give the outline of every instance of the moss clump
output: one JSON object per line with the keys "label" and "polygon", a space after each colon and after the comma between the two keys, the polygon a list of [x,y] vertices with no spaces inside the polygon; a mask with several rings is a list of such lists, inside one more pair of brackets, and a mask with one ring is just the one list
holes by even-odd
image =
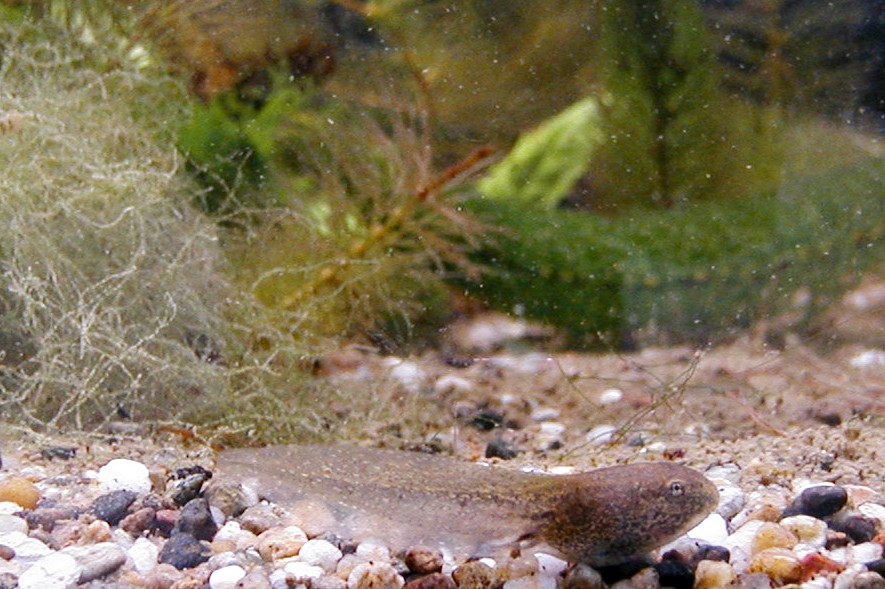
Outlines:
{"label": "moss clump", "polygon": [[312,416],[288,410],[313,392],[302,373],[294,370],[304,351],[290,335],[271,325],[258,306],[231,286],[216,224],[190,207],[196,188],[182,171],[183,160],[166,140],[187,115],[183,90],[172,80],[149,67],[140,67],[127,52],[114,53],[114,43],[77,41],[47,21],[23,22],[15,26],[0,26],[0,117],[10,124],[0,125],[0,156],[5,160],[0,216],[4,231],[0,239],[0,302],[3,308],[2,343],[4,359],[0,384],[0,417],[29,427],[94,429],[127,416],[142,422],[188,421],[214,424],[217,431],[271,438],[310,431]]}

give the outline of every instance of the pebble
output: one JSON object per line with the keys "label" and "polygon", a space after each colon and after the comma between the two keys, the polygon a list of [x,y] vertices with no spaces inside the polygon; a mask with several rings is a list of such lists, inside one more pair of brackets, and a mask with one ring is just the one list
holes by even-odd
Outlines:
{"label": "pebble", "polygon": [[15,553],[15,561],[28,565],[33,563],[46,556],[50,555],[52,551],[44,542],[20,532],[8,532],[10,533],[0,534],[0,543],[12,549]]}
{"label": "pebble", "polygon": [[163,546],[159,553],[158,560],[161,563],[169,564],[180,570],[194,567],[208,560],[210,555],[207,547],[201,542],[189,534],[180,533],[172,535]]}
{"label": "pebble", "polygon": [[246,509],[239,517],[239,524],[243,529],[258,535],[270,529],[281,525],[283,521],[283,514],[276,508],[266,503],[260,503]]}
{"label": "pebble", "polygon": [[854,578],[853,589],[885,589],[885,578],[873,572],[861,572]]}
{"label": "pebble", "polygon": [[866,517],[877,521],[880,528],[885,528],[885,505],[881,505],[877,503],[868,502],[860,505],[857,509],[860,514]]}
{"label": "pebble", "polygon": [[711,513],[694,528],[685,533],[690,538],[714,545],[722,544],[728,536],[727,521],[718,513]]}
{"label": "pebble", "polygon": [[28,522],[24,519],[15,515],[2,514],[0,517],[0,534],[11,532],[16,532],[27,533],[29,528]]}
{"label": "pebble", "polygon": [[853,542],[858,543],[869,542],[876,536],[877,526],[876,521],[861,515],[851,515],[840,521],[831,523],[831,527],[837,531],[845,533]]}
{"label": "pebble", "polygon": [[173,534],[178,533],[182,533],[190,535],[199,540],[211,541],[218,529],[210,511],[208,502],[204,497],[190,500],[179,512],[179,517],[173,529]]}
{"label": "pebble", "polygon": [[347,589],[346,581],[336,576],[324,576],[317,579],[312,580],[310,587],[310,589]]}
{"label": "pebble", "polygon": [[787,529],[780,525],[772,522],[763,522],[754,536],[751,546],[751,554],[756,554],[770,548],[777,548],[792,549],[798,542],[797,536]]}
{"label": "pebble", "polygon": [[135,540],[132,546],[127,551],[128,556],[136,570],[142,574],[147,574],[157,566],[159,554],[159,548],[149,539],[143,537]]}
{"label": "pebble", "polygon": [[15,556],[15,550],[7,545],[0,544],[0,559],[8,561],[13,559]]}
{"label": "pebble", "polygon": [[694,575],[692,569],[685,563],[674,560],[663,560],[654,567],[658,575],[661,586],[676,589],[692,589],[694,582]]}
{"label": "pebble", "polygon": [[206,498],[209,500],[211,505],[218,508],[228,517],[237,517],[242,514],[249,508],[259,504],[259,499],[257,491],[253,487],[230,482],[213,482],[208,488],[205,493]]}
{"label": "pebble", "polygon": [[598,403],[603,406],[618,403],[623,399],[624,394],[620,389],[614,388],[608,388],[601,392],[598,397]]}
{"label": "pebble", "polygon": [[59,522],[67,520],[76,520],[79,516],[81,510],[75,506],[64,506],[60,507],[39,507],[30,511],[25,515],[25,519],[29,528],[34,529],[40,528],[46,531],[52,531]]}
{"label": "pebble", "polygon": [[18,579],[18,585],[20,589],[73,589],[78,583],[81,573],[81,568],[73,556],[56,552],[45,556],[39,559],[20,575]]}
{"label": "pebble", "polygon": [[148,468],[142,463],[126,459],[114,459],[99,469],[97,478],[101,492],[108,492],[120,490],[126,490],[141,494],[150,492],[152,485]]}
{"label": "pebble", "polygon": [[306,584],[308,581],[322,577],[325,573],[324,568],[299,561],[294,561],[286,564],[283,569],[287,576],[292,579],[298,584]]}
{"label": "pebble", "polygon": [[299,528],[295,526],[289,526],[284,528],[267,530],[259,535],[257,539],[257,551],[266,562],[272,562],[284,558],[296,556],[301,548],[308,540],[306,534]]}
{"label": "pebble", "polygon": [[733,586],[737,578],[736,572],[732,566],[726,562],[707,560],[701,560],[698,564],[695,571],[695,589],[725,589]]}
{"label": "pebble", "polygon": [[784,518],[778,524],[796,536],[799,542],[808,546],[815,548],[821,548],[825,545],[827,537],[827,526],[825,522],[816,518],[805,515],[798,515]]}
{"label": "pebble", "polygon": [[485,458],[500,458],[504,460],[509,460],[515,458],[519,453],[518,447],[514,444],[500,437],[496,437],[487,444],[485,451]]}
{"label": "pebble", "polygon": [[209,581],[209,585],[210,589],[235,589],[238,582],[246,576],[246,571],[241,567],[237,565],[232,565],[217,569],[210,574]]}
{"label": "pebble", "polygon": [[314,539],[306,542],[300,549],[298,553],[299,560],[308,564],[318,566],[324,571],[328,573],[334,572],[338,562],[342,557],[342,553],[340,549],[328,541],[320,539]]}
{"label": "pebble", "polygon": [[34,509],[40,499],[41,495],[39,491],[31,481],[22,477],[10,477],[0,481],[0,502],[11,502],[24,509]]}
{"label": "pebble", "polygon": [[783,513],[783,517],[800,514],[821,518],[832,515],[844,507],[848,498],[847,492],[843,487],[836,485],[819,485],[806,488],[799,494]]}
{"label": "pebble", "polygon": [[628,579],[618,581],[611,585],[611,589],[659,589],[661,585],[659,579],[657,572],[654,568],[646,567],[641,570]]}
{"label": "pebble", "polygon": [[763,573],[777,585],[782,585],[799,582],[802,578],[803,572],[803,567],[798,557],[792,551],[782,548],[769,548],[754,555],[748,567],[748,572],[754,572]]}
{"label": "pebble", "polygon": [[91,511],[97,518],[106,522],[112,525],[117,525],[128,513],[129,508],[134,502],[137,497],[136,493],[132,491],[123,489],[119,489],[99,496],[92,504]]}
{"label": "pebble", "polygon": [[4,572],[0,574],[0,589],[15,589],[19,587],[18,582],[18,578],[14,573]]}
{"label": "pebble", "polygon": [[467,393],[473,390],[474,385],[469,379],[454,375],[443,375],[436,380],[434,384],[434,392],[439,395],[446,395],[454,393]]}
{"label": "pebble", "polygon": [[114,542],[101,542],[85,546],[70,546],[61,550],[61,554],[68,554],[73,557],[81,568],[79,583],[84,583],[101,578],[117,570],[126,562],[126,552]]}
{"label": "pebble", "polygon": [[367,562],[356,565],[347,577],[347,585],[348,589],[401,589],[404,585],[404,579],[397,572],[391,564],[384,562]]}
{"label": "pebble", "polygon": [[585,564],[576,564],[573,568],[566,572],[563,582],[563,589],[604,589],[605,585],[604,581],[600,573],[593,568]]}
{"label": "pebble", "polygon": [[745,506],[746,502],[746,496],[742,489],[736,484],[725,479],[714,479],[706,475],[713,480],[716,485],[719,492],[719,504],[716,509],[716,513],[726,519],[734,518]]}
{"label": "pebble", "polygon": [[585,436],[585,440],[589,443],[595,445],[604,445],[610,443],[613,437],[618,430],[616,426],[609,424],[602,424],[591,429]]}
{"label": "pebble", "polygon": [[[268,577],[263,571],[256,570],[248,573],[236,584],[236,589],[272,589],[271,583]],[[324,589],[316,583],[313,583],[310,589]],[[343,582],[341,580],[341,587],[335,589],[345,589]],[[326,589],[332,589],[331,587]]]}
{"label": "pebble", "polygon": [[426,372],[415,362],[396,359],[390,359],[398,363],[392,366],[388,372],[388,376],[399,384],[404,391],[413,394],[419,393],[427,377]]}
{"label": "pebble", "polygon": [[404,589],[455,589],[454,581],[450,577],[439,572],[435,572],[411,580],[404,584]]}
{"label": "pebble", "polygon": [[452,573],[453,579],[459,589],[496,589],[501,587],[503,583],[496,572],[486,563],[477,560],[475,561],[469,561],[457,567]]}
{"label": "pebble", "polygon": [[538,563],[540,572],[545,575],[555,577],[561,576],[569,567],[569,563],[557,557],[544,553],[535,553],[535,557]]}

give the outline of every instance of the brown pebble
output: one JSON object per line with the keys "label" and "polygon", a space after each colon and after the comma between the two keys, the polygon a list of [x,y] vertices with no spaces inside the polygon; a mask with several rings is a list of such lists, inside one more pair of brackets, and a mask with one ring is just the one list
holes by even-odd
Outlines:
{"label": "brown pebble", "polygon": [[172,565],[161,563],[145,575],[143,582],[144,589],[170,589],[174,583],[182,578],[182,572],[177,569]]}
{"label": "brown pebble", "polygon": [[439,572],[434,572],[411,580],[405,584],[404,589],[455,589],[454,581],[450,577]]}
{"label": "brown pebble", "polygon": [[279,511],[270,505],[264,504],[258,504],[245,510],[239,518],[240,527],[257,535],[261,534],[266,531],[272,528],[281,526],[283,523],[283,519]]}
{"label": "brown pebble", "polygon": [[7,545],[0,544],[0,559],[5,560],[12,560],[15,556],[15,550]]}
{"label": "brown pebble", "polygon": [[10,502],[15,503],[25,509],[35,509],[41,496],[40,492],[32,482],[22,477],[10,477],[0,482],[0,502]]}
{"label": "brown pebble", "polygon": [[751,553],[756,554],[764,550],[771,548],[779,548],[792,549],[798,542],[797,536],[792,532],[777,523],[769,522],[765,522],[760,527],[753,539],[751,545]]}
{"label": "brown pebble", "polygon": [[426,574],[440,572],[443,566],[443,555],[441,551],[424,546],[413,546],[406,551],[404,558],[405,563],[410,572],[418,574]]}
{"label": "brown pebble", "polygon": [[803,568],[802,581],[809,581],[820,573],[837,573],[841,572],[845,569],[844,565],[820,553],[811,553],[800,560],[801,564]]}
{"label": "brown pebble", "polygon": [[119,524],[120,528],[134,536],[139,536],[144,532],[156,528],[157,524],[156,519],[156,510],[150,507],[142,507],[124,517]]}
{"label": "brown pebble", "polygon": [[95,520],[87,525],[78,543],[82,545],[89,545],[101,542],[107,542],[112,540],[110,525],[106,522],[101,520]]}
{"label": "brown pebble", "polygon": [[158,530],[165,535],[169,535],[175,526],[180,516],[179,511],[167,509],[162,509],[155,512],[155,518]]}
{"label": "brown pebble", "polygon": [[494,570],[483,562],[477,561],[470,561],[455,569],[452,575],[454,581],[459,589],[498,589],[503,586],[503,582]]}
{"label": "brown pebble", "polygon": [[591,567],[585,564],[578,564],[566,572],[563,584],[563,589],[605,589],[605,584],[601,574]]}
{"label": "brown pebble", "polygon": [[764,573],[777,585],[782,585],[799,582],[803,575],[803,568],[798,558],[789,550],[782,548],[770,548],[760,552],[753,557],[748,568],[749,573]]}

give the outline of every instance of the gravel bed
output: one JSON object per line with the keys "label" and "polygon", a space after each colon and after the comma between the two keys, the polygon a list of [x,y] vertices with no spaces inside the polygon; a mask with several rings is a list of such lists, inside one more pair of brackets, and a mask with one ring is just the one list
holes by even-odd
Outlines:
{"label": "gravel bed", "polygon": [[493,589],[591,589],[609,586],[625,589],[801,586],[808,589],[871,589],[884,587],[885,502],[879,487],[796,478],[789,485],[773,476],[764,482],[757,467],[742,468],[733,463],[713,465],[704,473],[718,485],[721,499],[718,509],[688,535],[659,550],[651,567],[638,562],[597,571],[586,566],[572,566],[552,556],[530,551],[462,563],[451,562],[437,547],[385,546],[371,542],[355,544],[309,525],[302,527],[293,515],[244,491],[233,501],[203,492],[212,483],[213,454],[205,449],[192,452],[142,441],[81,447],[6,447],[0,489],[0,588],[45,589],[81,587],[212,588],[401,589]]}

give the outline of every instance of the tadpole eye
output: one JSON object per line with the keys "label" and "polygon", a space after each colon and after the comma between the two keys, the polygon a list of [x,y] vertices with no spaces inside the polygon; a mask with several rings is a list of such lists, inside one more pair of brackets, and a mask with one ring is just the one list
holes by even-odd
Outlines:
{"label": "tadpole eye", "polygon": [[680,496],[684,494],[685,490],[684,484],[680,481],[671,481],[669,485],[669,489],[671,496],[675,497]]}

